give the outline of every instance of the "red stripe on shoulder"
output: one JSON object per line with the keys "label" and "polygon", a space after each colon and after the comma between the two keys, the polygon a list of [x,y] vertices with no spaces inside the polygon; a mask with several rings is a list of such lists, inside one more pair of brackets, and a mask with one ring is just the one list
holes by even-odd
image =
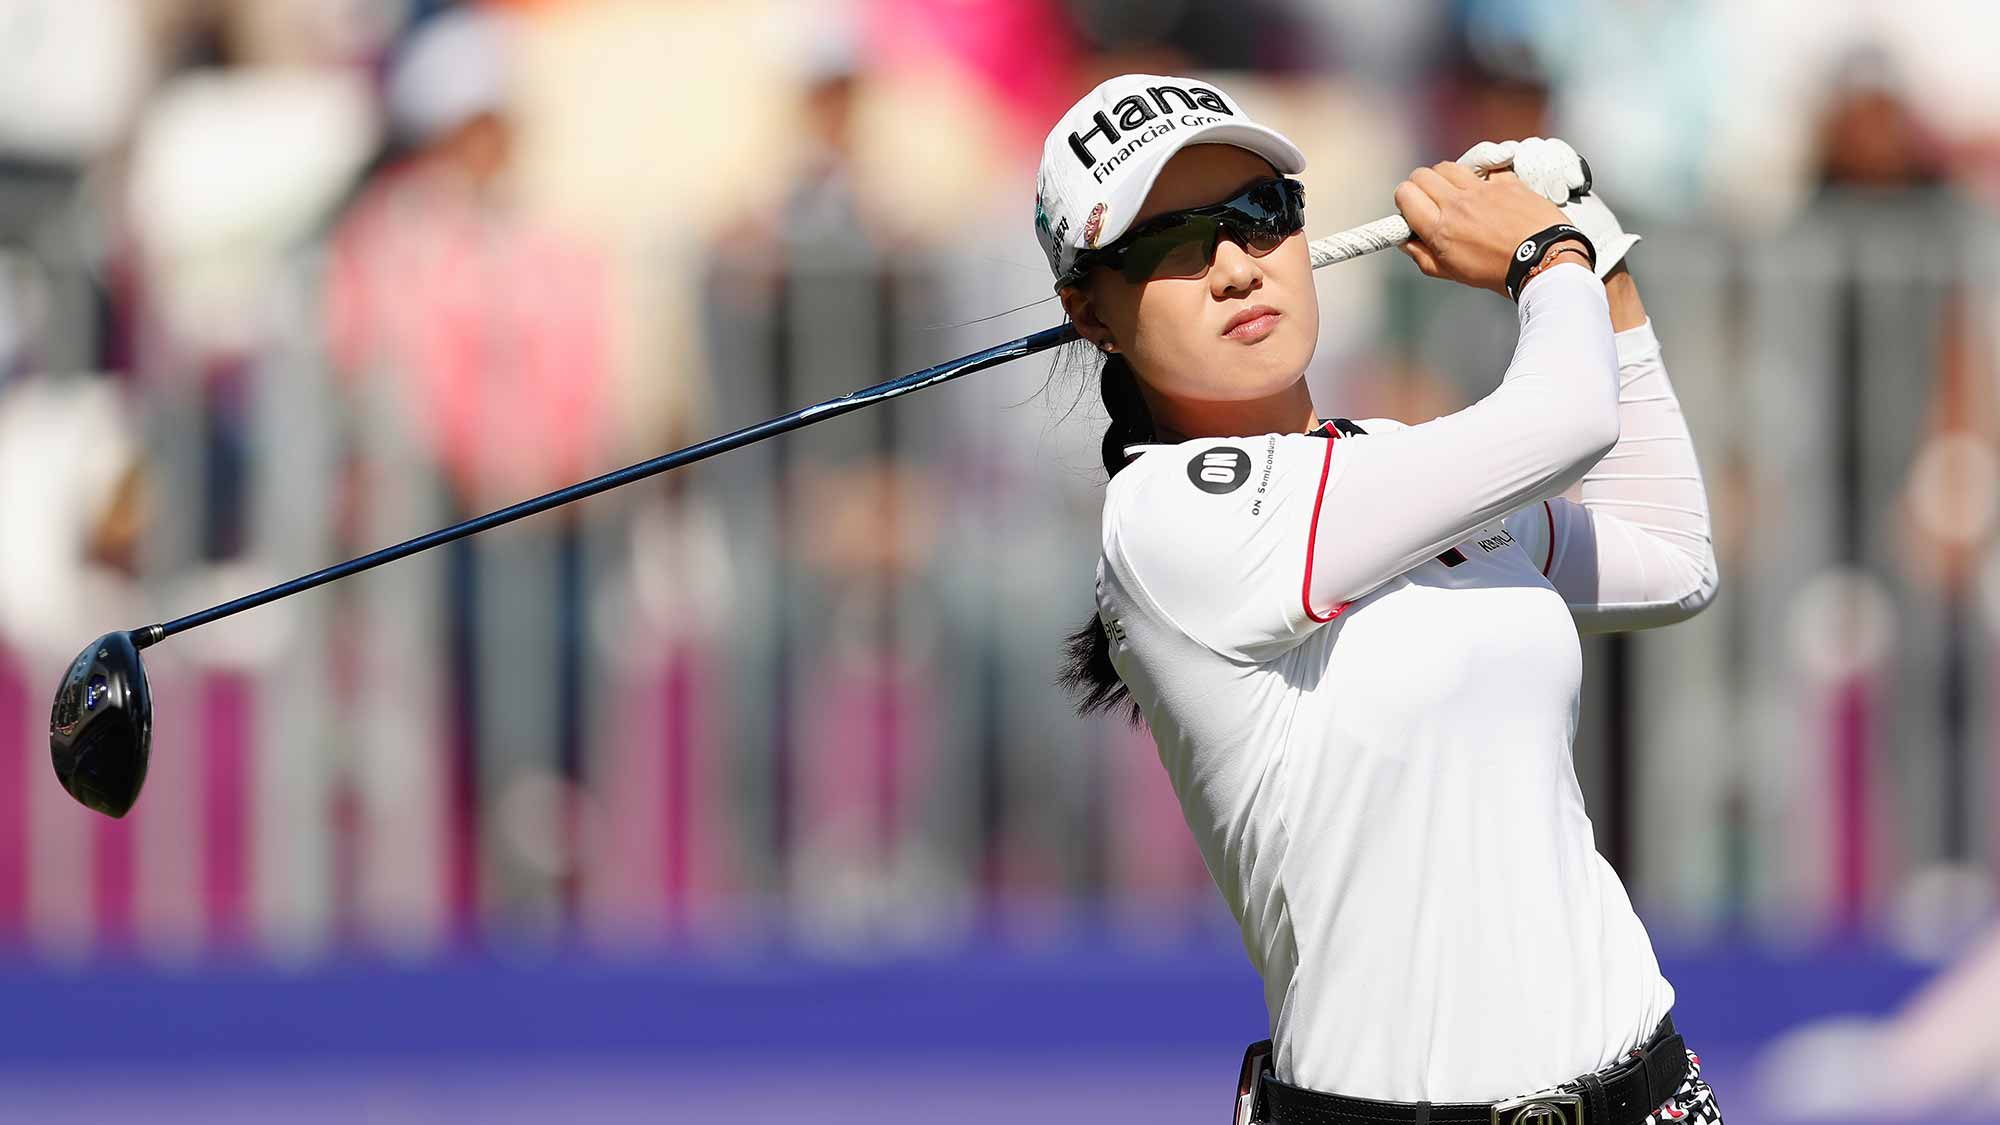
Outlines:
{"label": "red stripe on shoulder", "polygon": [[1552,509],[1549,500],[1543,501],[1548,530],[1544,564],[1541,569],[1542,575],[1546,578],[1552,565],[1554,546],[1554,529]]}
{"label": "red stripe on shoulder", "polygon": [[1324,615],[1315,612],[1311,605],[1311,584],[1320,510],[1330,470],[1331,452],[1340,435],[1337,431],[1329,428],[1327,444],[1323,460],[1322,473],[1316,494],[1306,547],[1305,571],[1302,589],[1302,605],[1308,618],[1315,622],[1322,623],[1330,622],[1352,603],[1343,602]]}

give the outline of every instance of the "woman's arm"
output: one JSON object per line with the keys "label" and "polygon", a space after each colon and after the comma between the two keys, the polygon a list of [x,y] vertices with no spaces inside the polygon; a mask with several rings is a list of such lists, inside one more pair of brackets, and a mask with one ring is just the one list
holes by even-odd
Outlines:
{"label": "woman's arm", "polygon": [[1583,476],[1578,499],[1553,498],[1514,515],[1507,524],[1566,600],[1584,632],[1604,632],[1654,627],[1683,620],[1706,607],[1719,583],[1705,492],[1690,435],[1636,286],[1622,267],[1605,282],[1618,350],[1620,441]]}
{"label": "woman's arm", "polygon": [[1311,612],[1322,617],[1467,538],[1473,531],[1574,486],[1620,436],[1615,373],[1618,367],[1604,288],[1585,267],[1565,263],[1532,280],[1523,293],[1519,313],[1521,327],[1515,353],[1498,388],[1463,411],[1404,429],[1339,439],[1327,453],[1310,575]]}
{"label": "woman's arm", "polygon": [[[1472,407],[1420,425],[1329,440],[1300,434],[1189,441],[1169,455],[1154,451],[1114,479],[1107,499],[1104,548],[1113,575],[1185,633],[1225,656],[1263,659],[1293,642],[1353,601],[1525,506],[1562,493],[1618,439],[1617,359],[1605,286],[1560,245],[1548,252],[1554,263],[1522,287],[1517,346],[1499,386]],[[1556,207],[1505,174],[1481,181],[1455,164],[1420,170],[1398,190],[1398,202],[1425,241],[1412,252],[1425,272],[1484,288],[1499,288],[1514,250],[1526,236],[1562,220]],[[1229,478],[1206,484],[1201,474],[1211,460]]]}

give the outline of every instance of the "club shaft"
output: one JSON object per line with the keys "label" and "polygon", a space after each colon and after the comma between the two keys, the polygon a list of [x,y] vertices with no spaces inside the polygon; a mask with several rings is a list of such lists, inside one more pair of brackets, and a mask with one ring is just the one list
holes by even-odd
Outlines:
{"label": "club shaft", "polygon": [[[1072,325],[1065,323],[780,416],[473,518],[170,621],[131,631],[134,645],[142,649],[179,633],[517,520],[914,391],[1044,351],[1080,338]],[[1315,269],[1397,245],[1411,236],[1401,216],[1390,216],[1309,243],[1310,262]]]}
{"label": "club shaft", "polygon": [[873,404],[1059,346],[1078,338],[1074,328],[1066,323],[789,413],[446,527],[170,621],[133,631],[133,642],[140,647],[248,610],[445,544],[781,434],[796,430]]}

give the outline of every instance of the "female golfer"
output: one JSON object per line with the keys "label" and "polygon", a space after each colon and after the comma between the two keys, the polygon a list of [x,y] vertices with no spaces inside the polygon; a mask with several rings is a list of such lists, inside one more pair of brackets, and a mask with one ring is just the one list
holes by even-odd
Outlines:
{"label": "female golfer", "polygon": [[[1107,486],[1094,620],[1072,640],[1070,679],[1087,709],[1131,703],[1148,724],[1210,872],[1234,912],[1264,986],[1274,1046],[1238,1110],[1266,1121],[1607,1125],[1720,1118],[1669,1016],[1673,995],[1616,875],[1596,852],[1571,760],[1581,672],[1579,633],[1668,625],[1702,609],[1717,585],[1704,496],[1690,440],[1633,282],[1617,261],[1634,240],[1588,192],[1588,170],[1560,141],[1484,144],[1467,159],[1514,169],[1484,176],[1453,162],[1415,170],[1393,197],[1417,237],[1405,249],[1424,273],[1518,300],[1519,341],[1494,390],[1463,412],[1420,423],[1321,421],[1303,378],[1319,329],[1294,146],[1205,82],[1136,74],[1107,81],[1070,110],[1048,138],[1038,178],[1037,226],[1070,321],[1103,355]],[[1576,194],[1570,219],[1544,196]]]}

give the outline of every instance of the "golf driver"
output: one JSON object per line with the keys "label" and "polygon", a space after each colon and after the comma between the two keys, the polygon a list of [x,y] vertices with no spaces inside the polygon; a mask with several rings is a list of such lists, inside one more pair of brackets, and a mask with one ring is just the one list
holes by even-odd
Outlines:
{"label": "golf driver", "polygon": [[[60,783],[79,803],[111,817],[123,817],[135,804],[147,774],[152,723],[151,699],[140,651],[171,636],[241,612],[523,518],[911,392],[1077,340],[1076,329],[1066,323],[789,413],[521,502],[164,623],[105,634],[86,647],[70,665],[56,693],[50,720],[50,755]],[[1392,216],[1309,243],[1311,265],[1315,269],[1403,243],[1411,233],[1401,216]]]}

